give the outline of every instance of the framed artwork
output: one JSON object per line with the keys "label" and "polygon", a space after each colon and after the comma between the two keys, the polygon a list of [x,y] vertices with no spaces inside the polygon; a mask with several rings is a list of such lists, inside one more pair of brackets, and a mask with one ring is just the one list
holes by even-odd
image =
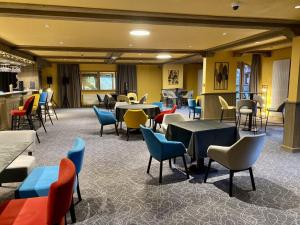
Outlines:
{"label": "framed artwork", "polygon": [[227,62],[217,62],[215,63],[214,82],[214,90],[227,90],[228,88],[229,69],[229,63]]}
{"label": "framed artwork", "polygon": [[179,70],[171,69],[169,70],[168,71],[168,85],[178,85],[179,83]]}

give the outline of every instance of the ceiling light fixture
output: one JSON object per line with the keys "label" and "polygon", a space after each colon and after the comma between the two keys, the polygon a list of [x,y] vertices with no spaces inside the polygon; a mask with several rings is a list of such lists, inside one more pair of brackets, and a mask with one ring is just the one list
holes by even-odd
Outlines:
{"label": "ceiling light fixture", "polygon": [[222,33],[223,37],[224,36],[228,34],[225,32]]}
{"label": "ceiling light fixture", "polygon": [[300,5],[297,5],[293,8],[297,9],[300,9]]}
{"label": "ceiling light fixture", "polygon": [[47,28],[51,27],[47,24],[46,23],[44,27]]}
{"label": "ceiling light fixture", "polygon": [[135,29],[137,30],[133,30],[129,32],[131,34],[129,35],[138,36],[149,36],[150,34],[151,33],[147,30],[141,29]]}
{"label": "ceiling light fixture", "polygon": [[255,44],[259,44],[261,42],[257,41],[256,40]]}
{"label": "ceiling light fixture", "polygon": [[172,56],[168,54],[160,54],[155,57],[158,59],[168,59],[172,58]]}
{"label": "ceiling light fixture", "polygon": [[60,41],[59,44],[62,45],[65,43],[62,41]]}
{"label": "ceiling light fixture", "polygon": [[131,47],[134,45],[132,44],[127,45],[130,47]]}

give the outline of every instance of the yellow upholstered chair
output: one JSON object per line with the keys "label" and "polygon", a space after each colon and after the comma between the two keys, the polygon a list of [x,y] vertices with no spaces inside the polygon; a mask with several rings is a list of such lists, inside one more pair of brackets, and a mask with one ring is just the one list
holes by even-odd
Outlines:
{"label": "yellow upholstered chair", "polygon": [[137,96],[137,94],[132,92],[129,92],[127,95],[127,96],[129,99],[130,103],[137,103],[135,104],[139,103]]}
{"label": "yellow upholstered chair", "polygon": [[124,117],[124,121],[127,127],[127,142],[129,139],[129,134],[130,130],[139,129],[140,129],[140,125],[145,125],[148,119],[148,117],[143,110],[129,110],[125,113]]}
{"label": "yellow upholstered chair", "polygon": [[[34,96],[34,101],[32,111],[36,111],[39,105],[40,94],[34,94],[31,96]],[[19,110],[23,110],[23,106],[21,106],[20,105]]]}

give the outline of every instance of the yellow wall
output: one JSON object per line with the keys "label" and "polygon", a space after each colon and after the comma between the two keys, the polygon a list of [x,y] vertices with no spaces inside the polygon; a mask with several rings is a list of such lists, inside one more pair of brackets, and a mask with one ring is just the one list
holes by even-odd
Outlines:
{"label": "yellow wall", "polygon": [[161,66],[155,65],[137,65],[137,90],[138,98],[141,98],[144,94],[149,93],[147,102],[149,103],[153,102],[160,101],[161,96],[162,82],[162,70]]}
{"label": "yellow wall", "polygon": [[42,89],[45,90],[48,88],[47,80],[47,76],[51,76],[52,78],[52,83],[51,88],[53,91],[53,98],[55,102],[59,105],[60,103],[58,97],[58,82],[57,69],[57,65],[55,64],[53,64],[49,67],[45,67],[47,68],[42,69]]}
{"label": "yellow wall", "polygon": [[183,88],[188,91],[193,90],[193,96],[194,98],[201,93],[198,93],[198,71],[202,68],[201,64],[185,64],[184,67],[183,74],[184,72],[183,81]]}
{"label": "yellow wall", "polygon": [[[204,93],[223,92],[235,92],[236,73],[238,57],[233,57],[233,53],[231,52],[218,52],[220,53],[216,53],[213,57],[208,57],[204,60],[203,73],[203,85],[202,89]],[[217,62],[228,62],[229,64],[228,90],[214,90],[214,75],[215,63]]]}

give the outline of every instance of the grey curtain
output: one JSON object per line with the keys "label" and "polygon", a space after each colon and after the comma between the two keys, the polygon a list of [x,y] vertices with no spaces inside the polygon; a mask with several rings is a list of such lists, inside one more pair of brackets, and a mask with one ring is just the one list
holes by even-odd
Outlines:
{"label": "grey curtain", "polygon": [[261,55],[259,54],[253,54],[252,57],[251,71],[250,78],[250,92],[252,92],[257,93],[259,90],[259,83],[261,76],[261,67],[262,69],[261,62]]}
{"label": "grey curtain", "polygon": [[116,89],[118,94],[127,94],[127,92],[136,92],[137,90],[137,80],[136,69],[136,65],[133,65],[119,64],[117,68],[116,87]]}
{"label": "grey curtain", "polygon": [[64,108],[75,108],[80,107],[80,78],[79,65],[77,64],[58,64],[57,67],[58,78],[59,84],[59,105]]}

